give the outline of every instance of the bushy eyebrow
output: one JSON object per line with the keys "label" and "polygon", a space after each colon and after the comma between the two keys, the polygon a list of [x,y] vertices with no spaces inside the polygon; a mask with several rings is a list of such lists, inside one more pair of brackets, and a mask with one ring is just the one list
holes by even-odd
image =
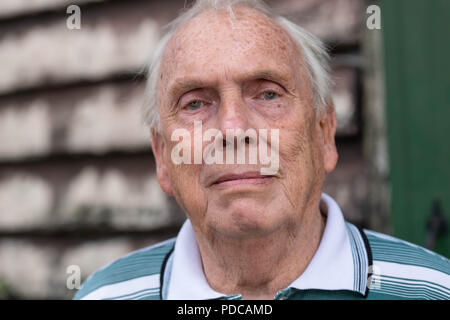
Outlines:
{"label": "bushy eyebrow", "polygon": [[289,80],[286,76],[277,71],[271,70],[261,70],[263,71],[258,71],[247,78],[245,81],[249,81],[263,79],[273,81],[282,84],[286,84]]}
{"label": "bushy eyebrow", "polygon": [[[202,79],[194,78],[190,78],[187,76],[182,76],[184,77],[177,78],[169,85],[168,92],[168,96],[171,97],[177,96],[192,90],[200,88],[207,88],[212,87],[217,84],[217,81],[206,81]],[[277,70],[266,69],[268,70],[259,70],[253,73],[247,74],[243,76],[236,78],[237,82],[243,83],[251,81],[263,79],[276,82],[285,87],[289,82],[289,78]]]}
{"label": "bushy eyebrow", "polygon": [[169,88],[169,96],[179,93],[184,93],[194,89],[201,88],[210,87],[214,85],[214,83],[194,78],[190,79],[186,77],[182,77],[175,80],[171,86]]}

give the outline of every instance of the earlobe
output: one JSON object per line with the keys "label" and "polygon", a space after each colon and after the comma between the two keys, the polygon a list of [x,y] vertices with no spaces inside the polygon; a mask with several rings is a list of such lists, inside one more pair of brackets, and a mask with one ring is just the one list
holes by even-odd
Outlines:
{"label": "earlobe", "polygon": [[165,158],[165,143],[161,134],[152,130],[151,133],[152,138],[151,143],[154,156],[156,164],[156,172],[157,178],[161,188],[167,195],[172,196],[173,194],[170,179],[168,172],[167,162]]}

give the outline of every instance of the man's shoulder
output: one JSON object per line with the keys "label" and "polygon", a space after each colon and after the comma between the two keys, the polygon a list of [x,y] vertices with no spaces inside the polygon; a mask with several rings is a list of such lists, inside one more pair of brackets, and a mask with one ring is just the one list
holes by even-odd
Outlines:
{"label": "man's shoulder", "polygon": [[160,277],[161,268],[167,255],[174,248],[176,237],[163,242],[141,249],[132,252],[106,265],[87,278],[75,295],[74,299],[87,299],[91,300],[106,299],[159,299]]}
{"label": "man's shoulder", "polygon": [[371,250],[372,260],[372,266],[371,293],[374,297],[378,295],[389,295],[394,298],[415,299],[450,299],[450,260],[443,256],[422,247],[400,239],[390,236],[369,230],[363,230],[366,236]]}
{"label": "man's shoulder", "polygon": [[370,245],[372,253],[372,259],[375,261],[380,261],[405,265],[421,267],[438,271],[450,275],[450,261],[445,257],[427,249],[409,242],[387,235],[373,231],[364,229],[366,235]]}

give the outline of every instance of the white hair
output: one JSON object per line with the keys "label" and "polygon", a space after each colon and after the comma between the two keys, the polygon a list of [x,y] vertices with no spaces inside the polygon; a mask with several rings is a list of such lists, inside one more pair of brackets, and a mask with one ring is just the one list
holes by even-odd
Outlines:
{"label": "white hair", "polygon": [[325,47],[321,40],[304,29],[280,15],[275,14],[272,9],[265,4],[262,0],[197,0],[194,5],[186,10],[174,20],[165,27],[167,31],[159,41],[154,50],[148,66],[146,93],[143,108],[143,121],[152,129],[160,130],[160,122],[158,110],[158,82],[159,72],[164,50],[169,40],[180,27],[200,14],[208,10],[227,10],[232,17],[234,17],[232,7],[242,6],[256,10],[264,14],[280,25],[292,38],[302,51],[308,72],[312,90],[314,106],[315,110],[322,109],[327,110],[330,106],[331,96],[330,92],[331,88],[331,81],[329,73],[329,56]]}

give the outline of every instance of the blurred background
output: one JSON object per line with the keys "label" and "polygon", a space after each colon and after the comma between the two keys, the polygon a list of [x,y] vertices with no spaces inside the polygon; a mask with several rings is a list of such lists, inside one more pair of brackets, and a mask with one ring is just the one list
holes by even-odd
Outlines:
{"label": "blurred background", "polygon": [[[144,247],[176,235],[185,217],[176,204],[162,193],[155,177],[155,168],[147,132],[141,123],[139,110],[142,104],[145,79],[143,68],[161,33],[161,28],[178,14],[185,4],[184,0],[1,0],[0,5],[0,299],[71,299],[76,292],[66,287],[68,265],[80,266],[82,280],[103,265],[133,250]],[[273,0],[267,2],[291,19],[323,39],[332,53],[332,74],[336,84],[333,95],[339,123],[336,140],[340,157],[336,170],[327,177],[325,191],[336,199],[348,220],[358,226],[397,236],[450,257],[450,240],[448,232],[450,217],[450,123],[449,35],[450,0],[402,0],[390,1],[340,0]],[[81,11],[81,29],[68,29],[66,7],[77,4]],[[366,13],[372,3],[381,7],[381,29],[368,28],[368,20],[376,12]]]}

